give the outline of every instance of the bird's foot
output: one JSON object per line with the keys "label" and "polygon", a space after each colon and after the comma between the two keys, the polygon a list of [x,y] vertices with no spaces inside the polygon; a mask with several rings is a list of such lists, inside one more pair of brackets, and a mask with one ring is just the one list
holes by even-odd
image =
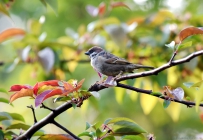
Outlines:
{"label": "bird's foot", "polygon": [[112,87],[117,85],[117,82],[115,81],[115,77],[111,76],[106,77],[108,78],[101,84],[104,85],[106,87]]}

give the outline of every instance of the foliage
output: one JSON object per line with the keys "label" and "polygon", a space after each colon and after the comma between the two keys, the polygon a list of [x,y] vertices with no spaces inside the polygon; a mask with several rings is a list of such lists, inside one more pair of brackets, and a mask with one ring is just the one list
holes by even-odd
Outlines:
{"label": "foliage", "polygon": [[[139,63],[156,67],[166,64],[171,58],[180,59],[196,51],[202,50],[202,26],[201,14],[197,14],[201,8],[199,6],[202,2],[196,2],[184,1],[181,7],[183,11],[173,12],[166,9],[165,1],[159,0],[153,1],[147,0],[144,4],[140,4],[136,1],[92,1],[75,0],[66,1],[44,0],[32,2],[9,0],[0,0],[0,22],[3,23],[0,29],[0,91],[1,95],[0,102],[7,108],[11,108],[12,112],[2,111],[0,116],[2,129],[0,131],[0,137],[11,138],[11,134],[17,136],[12,129],[18,129],[22,133],[20,129],[27,130],[31,123],[31,116],[19,115],[26,111],[20,107],[23,100],[23,107],[32,100],[19,99],[22,97],[28,96],[32,98],[36,107],[43,103],[45,103],[55,107],[63,102],[69,101],[73,102],[75,98],[79,98],[92,95],[100,98],[99,101],[91,98],[81,106],[82,113],[78,116],[76,108],[73,112],[68,112],[69,118],[65,115],[61,118],[68,120],[61,122],[68,128],[77,119],[77,127],[73,128],[73,133],[80,133],[84,129],[80,126],[87,121],[92,122],[98,121],[99,123],[103,119],[111,117],[124,116],[135,120],[149,132],[153,132],[160,139],[173,139],[178,131],[177,138],[181,135],[181,130],[190,129],[194,129],[201,132],[200,125],[202,121],[202,112],[199,108],[203,98],[201,93],[202,89],[202,56],[194,59],[187,63],[173,67],[155,76],[124,81],[124,83],[138,88],[147,89],[153,89],[152,96],[168,98],[160,103],[159,100],[148,95],[140,94],[124,89],[117,88],[105,90],[105,93],[100,95],[96,92],[91,93],[86,90],[80,89],[84,81],[78,83],[74,80],[66,81],[68,79],[86,79],[83,88],[88,89],[90,84],[97,79],[96,74],[90,66],[89,61],[83,53],[92,46],[97,45],[114,54],[124,58],[133,63]],[[108,133],[108,139],[114,139],[114,135],[100,129],[98,124],[97,130],[91,124],[90,126],[93,131],[82,133],[90,138],[103,136]],[[196,109],[186,109],[178,104],[174,104],[172,100],[195,102]],[[121,139],[143,139],[143,134],[139,134],[134,136],[129,135],[121,137]],[[56,136],[52,134],[41,136],[41,139],[48,137]],[[59,136],[69,138],[69,136],[62,135],[59,131]],[[43,110],[40,117],[44,117],[46,115]],[[13,94],[6,92],[12,84],[10,90]],[[157,114],[161,116],[157,120]],[[115,125],[115,122],[109,125]],[[44,134],[40,131],[40,135]]]}

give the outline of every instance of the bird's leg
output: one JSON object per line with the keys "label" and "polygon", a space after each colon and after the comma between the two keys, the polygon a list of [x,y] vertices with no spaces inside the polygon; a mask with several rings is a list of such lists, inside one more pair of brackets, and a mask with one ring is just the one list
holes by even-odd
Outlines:
{"label": "bird's leg", "polygon": [[116,77],[114,79],[120,78],[123,74],[125,72],[121,71],[120,72],[117,76],[116,74]]}
{"label": "bird's leg", "polygon": [[115,77],[111,76],[108,76],[106,80],[104,81],[103,85],[107,87],[109,87],[116,86]]}

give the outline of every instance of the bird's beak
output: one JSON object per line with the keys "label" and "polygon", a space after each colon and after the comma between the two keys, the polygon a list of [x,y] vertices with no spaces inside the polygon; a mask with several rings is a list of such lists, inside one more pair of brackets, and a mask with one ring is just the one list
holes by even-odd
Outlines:
{"label": "bird's beak", "polygon": [[84,55],[90,55],[89,51],[88,51],[84,53],[86,54]]}

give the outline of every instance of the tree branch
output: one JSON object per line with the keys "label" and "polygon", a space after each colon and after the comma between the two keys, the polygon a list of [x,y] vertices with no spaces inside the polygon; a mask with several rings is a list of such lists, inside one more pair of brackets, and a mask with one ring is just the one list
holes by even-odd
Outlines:
{"label": "tree branch", "polygon": [[58,123],[57,123],[54,119],[52,123],[63,130],[71,136],[77,140],[83,140],[81,139],[75,135],[67,129]]}
{"label": "tree branch", "polygon": [[188,62],[194,58],[200,55],[203,55],[203,50],[201,50],[196,52],[195,52],[184,58],[170,62],[167,63],[155,69],[148,71],[142,72],[131,74],[126,75],[122,76],[121,77],[116,79],[117,82],[124,81],[124,80],[137,78],[144,77],[152,75],[156,75],[160,72],[166,69],[176,65],[181,64]]}
{"label": "tree branch", "polygon": [[28,106],[26,106],[32,110],[34,120],[34,124],[37,123],[36,114],[35,116],[35,111],[32,105]]}

